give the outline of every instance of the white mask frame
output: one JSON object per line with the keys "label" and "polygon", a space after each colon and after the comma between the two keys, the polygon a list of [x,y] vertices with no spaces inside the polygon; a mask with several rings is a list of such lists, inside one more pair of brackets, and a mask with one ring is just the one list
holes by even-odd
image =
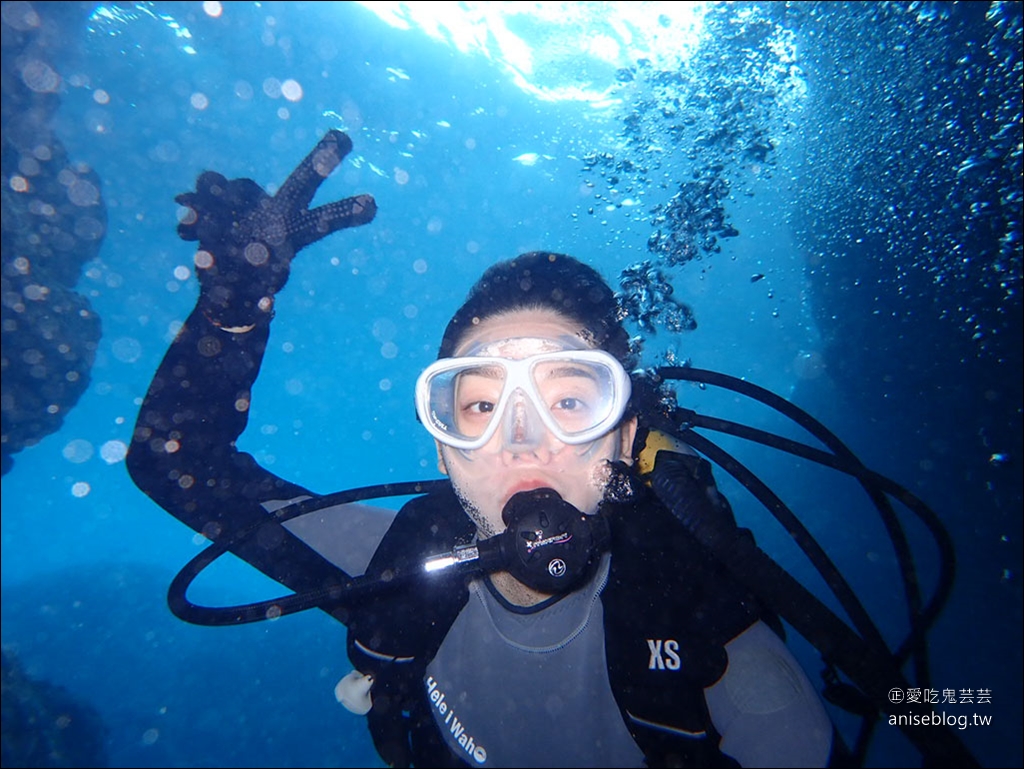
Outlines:
{"label": "white mask frame", "polygon": [[[561,442],[570,445],[578,445],[592,442],[612,430],[621,420],[631,394],[630,378],[618,360],[606,351],[593,349],[545,352],[517,359],[492,356],[469,356],[441,359],[427,367],[418,378],[416,386],[416,406],[419,419],[431,435],[443,444],[466,451],[478,449],[486,445],[504,421],[512,398],[518,392],[524,393],[544,425]],[[605,415],[592,426],[577,432],[567,432],[552,415],[538,390],[533,372],[539,365],[558,361],[602,366],[610,373],[612,401]],[[431,402],[431,384],[438,376],[466,369],[480,369],[492,366],[499,368],[505,373],[503,386],[498,400],[494,406],[489,423],[479,436],[469,437],[459,434],[436,413]]]}

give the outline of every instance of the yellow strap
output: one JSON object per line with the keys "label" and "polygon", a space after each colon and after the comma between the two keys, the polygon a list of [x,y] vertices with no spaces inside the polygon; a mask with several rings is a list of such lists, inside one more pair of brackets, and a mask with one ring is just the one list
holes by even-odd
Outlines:
{"label": "yellow strap", "polygon": [[694,453],[685,443],[672,435],[661,431],[651,429],[647,435],[644,447],[637,458],[638,471],[641,476],[646,476],[652,472],[658,451],[663,450],[686,454]]}

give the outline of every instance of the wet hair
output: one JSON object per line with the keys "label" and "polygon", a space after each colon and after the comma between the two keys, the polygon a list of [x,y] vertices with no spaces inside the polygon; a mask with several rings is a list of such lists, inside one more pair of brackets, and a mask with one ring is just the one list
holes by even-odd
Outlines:
{"label": "wet hair", "polygon": [[617,358],[628,372],[637,363],[630,350],[628,333],[622,325],[615,295],[603,277],[591,267],[568,255],[545,252],[531,252],[495,264],[488,268],[470,291],[466,300],[449,322],[441,342],[438,358],[452,357],[464,335],[482,320],[505,313],[523,309],[550,309],[579,324],[584,335],[595,348],[603,349]]}

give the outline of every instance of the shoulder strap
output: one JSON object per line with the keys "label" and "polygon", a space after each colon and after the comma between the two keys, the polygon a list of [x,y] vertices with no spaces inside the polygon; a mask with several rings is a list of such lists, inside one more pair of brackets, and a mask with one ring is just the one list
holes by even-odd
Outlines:
{"label": "shoulder strap", "polygon": [[[644,751],[650,765],[731,765],[731,760],[718,750],[719,735],[715,732],[706,707],[703,690],[721,677],[727,665],[726,643],[760,618],[761,608],[705,551],[647,487],[639,484],[632,500],[611,506],[612,555],[608,586],[602,594],[609,675],[612,689],[631,734]],[[724,513],[706,488],[693,495],[693,505],[708,507],[704,514],[720,516]]]}
{"label": "shoulder strap", "polygon": [[[426,575],[402,589],[378,594],[353,608],[348,619],[348,655],[355,669],[375,677],[372,692],[373,706],[368,715],[368,724],[376,749],[389,766],[409,766],[414,752],[410,746],[410,731],[419,731],[409,715],[420,692],[426,666],[436,653],[450,627],[469,598],[464,578],[458,575]],[[366,574],[386,580],[389,573],[414,569],[427,557],[471,541],[475,529],[449,485],[441,491],[413,499],[400,510],[369,564]]]}
{"label": "shoulder strap", "polygon": [[[441,575],[427,575],[398,590],[382,592],[352,609],[349,619],[350,648],[355,641],[375,659],[432,657],[468,597],[464,577]],[[416,570],[426,557],[450,550],[456,545],[470,543],[474,530],[450,486],[442,490],[410,501],[400,510],[368,565],[366,575],[386,582],[392,574]]]}

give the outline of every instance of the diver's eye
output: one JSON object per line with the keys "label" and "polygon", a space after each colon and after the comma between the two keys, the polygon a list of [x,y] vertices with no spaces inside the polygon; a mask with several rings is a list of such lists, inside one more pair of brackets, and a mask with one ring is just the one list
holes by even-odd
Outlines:
{"label": "diver's eye", "polygon": [[468,413],[475,414],[487,414],[493,412],[495,405],[493,402],[485,401],[477,401],[467,405],[464,410]]}
{"label": "diver's eye", "polygon": [[556,402],[553,407],[553,410],[570,411],[574,411],[582,409],[584,405],[581,400],[571,397],[566,397]]}

